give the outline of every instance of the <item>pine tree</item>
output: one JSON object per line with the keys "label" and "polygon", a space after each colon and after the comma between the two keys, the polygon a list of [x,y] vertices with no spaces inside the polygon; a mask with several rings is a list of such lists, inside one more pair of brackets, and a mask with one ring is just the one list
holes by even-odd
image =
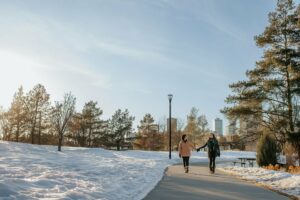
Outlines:
{"label": "pine tree", "polygon": [[82,119],[85,123],[85,125],[87,129],[88,134],[86,135],[88,136],[87,139],[88,146],[91,147],[94,140],[102,136],[97,134],[101,134],[101,130],[99,130],[101,127],[101,122],[100,117],[103,113],[103,111],[98,107],[97,106],[98,102],[90,101],[89,102],[85,104],[83,109],[82,112]]}
{"label": "pine tree", "polygon": [[154,120],[151,114],[147,113],[140,122],[140,124],[138,127],[138,132],[136,138],[133,145],[139,149],[148,150],[150,150],[150,140],[152,139],[150,135],[151,135],[152,131],[151,126],[155,125],[154,124]]}
{"label": "pine tree", "polygon": [[138,148],[138,149],[149,150],[160,150],[163,146],[164,144],[163,135],[159,133],[159,129],[157,124],[154,124],[154,118],[148,112],[143,118],[140,122],[140,124],[138,127],[138,133],[134,142],[134,146]]}
{"label": "pine tree", "polygon": [[[38,126],[39,115],[47,117],[49,114],[50,107],[49,96],[44,86],[40,84],[38,84],[31,90],[29,92],[26,97],[26,105],[27,121],[30,134],[31,142],[33,144],[35,143],[36,129],[41,127]],[[43,117],[39,118],[42,119],[42,118]]]}
{"label": "pine tree", "polygon": [[14,97],[9,110],[7,114],[8,118],[11,128],[12,133],[11,134],[15,136],[15,141],[18,142],[21,135],[21,134],[25,132],[26,118],[27,112],[26,114],[25,103],[25,98],[23,90],[23,89],[22,85],[18,90],[18,92],[14,94]]}
{"label": "pine tree", "polygon": [[83,123],[82,113],[77,112],[75,113],[74,113],[72,118],[70,119],[69,126],[69,131],[66,135],[66,139],[67,138],[70,145],[80,146],[83,147],[86,145],[85,130],[86,128],[85,123]]}
{"label": "pine tree", "polygon": [[[299,90],[300,76],[300,51],[299,6],[296,10],[292,0],[278,0],[276,11],[269,13],[269,23],[262,34],[255,37],[256,43],[258,47],[263,48],[264,51],[262,59],[256,63],[256,67],[246,72],[247,80],[238,82],[229,86],[234,94],[229,96],[225,101],[233,106],[223,109],[224,113],[231,117],[236,117],[240,119],[247,118],[253,119],[269,132],[273,134],[277,141],[282,147],[287,143],[290,136],[300,134],[298,129],[296,128],[299,121],[299,116],[295,112],[295,106],[299,104],[299,100],[300,94]],[[252,134],[261,133],[258,129]],[[300,149],[297,150],[300,158]]]}
{"label": "pine tree", "polygon": [[121,146],[124,142],[126,134],[127,135],[129,135],[132,131],[132,126],[134,119],[134,117],[129,115],[129,111],[127,109],[123,112],[120,108],[112,115],[111,120],[110,118],[108,122],[107,137],[107,145],[112,146],[116,146],[118,151],[119,149],[120,151]]}

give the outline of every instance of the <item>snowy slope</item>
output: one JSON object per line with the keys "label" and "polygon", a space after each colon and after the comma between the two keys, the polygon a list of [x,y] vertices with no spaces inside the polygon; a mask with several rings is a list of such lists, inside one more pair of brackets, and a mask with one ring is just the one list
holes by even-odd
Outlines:
{"label": "snowy slope", "polygon": [[271,188],[275,190],[280,191],[284,193],[298,197],[300,200],[300,175],[294,175],[289,173],[278,171],[271,170],[267,170],[262,168],[255,167],[253,168],[248,168],[233,166],[227,166],[227,167],[220,168],[222,171],[236,175],[242,178],[243,179],[254,181],[261,184]]}
{"label": "snowy slope", "polygon": [[[0,199],[96,199],[105,199],[109,200],[128,199],[138,200],[143,198],[159,181],[162,177],[166,167],[172,164],[180,162],[176,151],[174,152],[172,161],[168,159],[168,152],[125,151],[119,152],[99,149],[64,147],[62,152],[58,152],[56,146],[42,146],[18,143],[4,142],[0,140]],[[253,152],[222,152],[222,157],[218,160],[231,160],[241,156],[254,156]],[[190,162],[207,162],[207,154],[204,152],[194,153]]]}

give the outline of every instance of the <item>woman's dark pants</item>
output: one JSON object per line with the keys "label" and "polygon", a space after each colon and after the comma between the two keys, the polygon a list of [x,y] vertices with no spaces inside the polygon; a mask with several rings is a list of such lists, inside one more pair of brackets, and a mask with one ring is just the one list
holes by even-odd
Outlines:
{"label": "woman's dark pants", "polygon": [[188,167],[189,165],[189,157],[182,157],[183,159],[183,163],[184,167]]}
{"label": "woman's dark pants", "polygon": [[215,161],[216,157],[214,153],[209,153],[209,167],[211,172],[215,172],[215,166],[216,168]]}

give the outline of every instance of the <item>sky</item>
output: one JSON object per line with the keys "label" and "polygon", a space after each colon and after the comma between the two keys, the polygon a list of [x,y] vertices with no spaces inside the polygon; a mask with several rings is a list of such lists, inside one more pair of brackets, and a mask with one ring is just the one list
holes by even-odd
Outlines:
{"label": "sky", "polygon": [[214,117],[226,118],[219,112],[225,105],[224,100],[230,93],[228,84],[244,79],[246,70],[253,68],[262,55],[262,50],[255,45],[254,36],[262,33],[268,22],[268,13],[276,8],[276,0],[114,0],[0,0],[0,68],[1,72],[0,85],[0,105],[7,109],[10,105],[13,95],[21,84],[27,92],[39,83],[44,85],[51,97],[52,102],[61,100],[66,92],[70,91],[77,97],[77,111],[81,110],[85,102],[95,100],[104,111],[103,118],[107,119],[119,108],[123,109],[128,108],[130,113],[136,117],[135,126],[146,113],[151,113],[157,121],[168,115],[168,93],[173,94],[172,107],[172,116],[184,120],[192,107],[197,107],[200,114],[205,114],[211,127]]}

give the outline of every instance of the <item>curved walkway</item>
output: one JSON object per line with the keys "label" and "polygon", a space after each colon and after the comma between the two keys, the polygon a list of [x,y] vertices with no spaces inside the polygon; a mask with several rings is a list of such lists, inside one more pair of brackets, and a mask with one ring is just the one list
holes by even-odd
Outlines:
{"label": "curved walkway", "polygon": [[159,183],[143,200],[199,200],[203,199],[206,200],[247,200],[245,199],[265,200],[269,199],[274,200],[283,200],[290,199],[277,193],[257,186],[248,182],[238,179],[233,176],[224,173],[217,170],[215,174],[211,175],[208,170],[207,164],[193,164],[190,168],[190,172],[185,175],[182,165],[177,165],[171,166],[167,169],[163,178]]}

